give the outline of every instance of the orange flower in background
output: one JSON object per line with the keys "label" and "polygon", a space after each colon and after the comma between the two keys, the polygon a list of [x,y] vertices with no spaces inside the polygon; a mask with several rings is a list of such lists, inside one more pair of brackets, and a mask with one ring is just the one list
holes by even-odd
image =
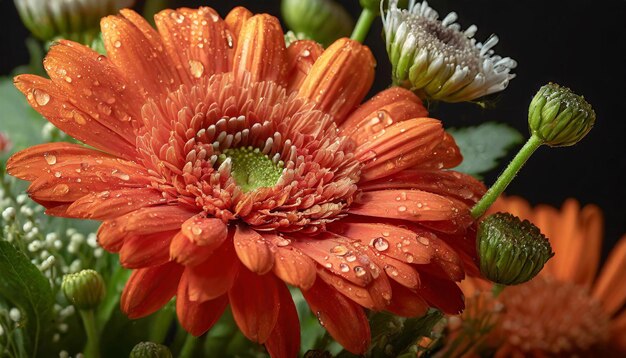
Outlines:
{"label": "orange flower in background", "polygon": [[[603,222],[601,210],[592,204],[581,208],[576,200],[570,199],[565,202],[560,210],[546,205],[540,205],[533,208],[525,200],[518,197],[501,197],[490,209],[490,213],[507,212],[535,223],[549,239],[555,254],[536,278],[524,284],[508,287],[496,298],[500,303],[495,327],[490,336],[486,346],[497,347],[496,357],[595,356],[624,356],[626,352],[626,286],[624,282],[626,271],[626,235],[619,241],[600,270],[600,259],[603,234]],[[492,287],[485,282],[471,279],[461,285],[471,303],[484,301],[485,295]],[[491,307],[488,303],[480,307]]]}
{"label": "orange flower in background", "polygon": [[342,38],[324,50],[312,41],[295,41],[286,49],[278,19],[265,14],[254,15],[239,6],[223,20],[211,8],[166,10],[155,16],[158,32],[131,9],[101,20],[107,57],[69,40],[52,46],[43,64],[51,80],[32,75],[19,75],[14,81],[35,109],[66,133],[94,148],[67,143],[42,144],[15,154],[6,166],[12,175],[31,182],[28,191],[33,199],[46,207],[49,215],[102,220],[97,239],[103,248],[119,254],[123,266],[134,270],[121,297],[122,310],[133,319],[152,314],[176,295],[177,314],[182,326],[196,336],[208,331],[229,304],[236,322],[247,338],[264,344],[273,357],[293,357],[299,350],[300,335],[296,310],[285,283],[298,287],[325,329],[350,352],[362,353],[369,347],[370,331],[363,309],[386,310],[404,316],[422,315],[430,305],[452,314],[463,309],[463,295],[457,285],[468,269],[476,273],[474,224],[469,209],[485,191],[483,185],[467,175],[445,170],[461,163],[459,149],[438,120],[429,118],[419,99],[407,90],[392,87],[359,106],[374,79],[374,59],[367,46]]}

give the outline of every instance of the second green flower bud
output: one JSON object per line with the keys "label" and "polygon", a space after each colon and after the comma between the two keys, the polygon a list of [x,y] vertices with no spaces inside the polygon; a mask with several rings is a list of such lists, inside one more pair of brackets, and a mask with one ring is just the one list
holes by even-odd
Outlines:
{"label": "second green flower bud", "polygon": [[87,310],[96,308],[100,303],[104,297],[105,293],[105,287],[104,280],[98,272],[89,269],[87,270],[83,270],[77,273],[65,275],[62,284],[62,291],[69,302],[75,305],[78,309]]}
{"label": "second green flower bud", "polygon": [[546,262],[554,255],[548,240],[535,225],[526,220],[522,221],[517,217],[507,213],[497,213],[487,217],[480,222],[477,234],[477,248],[481,273],[487,278],[495,283],[507,285],[516,285],[530,280],[540,272]]}

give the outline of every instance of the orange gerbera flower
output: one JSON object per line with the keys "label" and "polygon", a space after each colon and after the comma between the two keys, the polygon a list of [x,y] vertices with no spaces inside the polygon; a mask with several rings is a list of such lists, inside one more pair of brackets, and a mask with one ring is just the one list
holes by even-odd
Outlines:
{"label": "orange gerbera flower", "polygon": [[473,264],[475,240],[470,208],[484,192],[484,186],[469,176],[442,169],[456,166],[462,160],[457,146],[438,120],[429,118],[420,100],[409,91],[391,87],[357,108],[373,82],[375,62],[367,46],[342,38],[325,50],[312,41],[296,41],[286,48],[278,19],[265,14],[254,15],[239,6],[223,20],[211,8],[166,10],[155,16],[158,32],[132,10],[101,20],[107,57],[78,44],[64,40],[52,46],[44,64],[51,80],[31,75],[16,76],[15,83],[36,110],[65,132],[96,149],[62,142],[35,146],[14,155],[7,165],[10,174],[31,182],[28,191],[32,198],[46,207],[49,215],[102,220],[98,235],[100,246],[120,254],[121,265],[134,270],[122,295],[121,307],[132,318],[149,315],[177,295],[177,314],[183,327],[196,336],[208,331],[229,303],[236,323],[249,339],[265,344],[272,357],[294,357],[299,348],[298,316],[285,282],[299,288],[324,327],[348,350],[362,354],[370,344],[370,330],[363,309],[386,310],[405,316],[422,315],[430,304],[452,314],[463,309],[463,296],[456,283]]}
{"label": "orange gerbera flower", "polygon": [[[582,208],[572,199],[566,201],[560,211],[552,207],[543,205],[532,208],[525,200],[518,197],[501,198],[490,208],[491,212],[508,212],[535,223],[550,240],[555,255],[535,279],[523,284],[506,288],[498,297],[501,313],[497,314],[496,324],[487,344],[497,348],[496,357],[595,356],[624,356],[626,352],[626,286],[623,281],[626,270],[626,236],[620,240],[597,277],[600,259],[603,226],[601,210],[590,204]],[[470,280],[462,286],[469,299],[483,308],[494,307],[484,301],[486,292],[492,287],[483,281]],[[471,312],[474,316],[484,314],[484,312]]]}

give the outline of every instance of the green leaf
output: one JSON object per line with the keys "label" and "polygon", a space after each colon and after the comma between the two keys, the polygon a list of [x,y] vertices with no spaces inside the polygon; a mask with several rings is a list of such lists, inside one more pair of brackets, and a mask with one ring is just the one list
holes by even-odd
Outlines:
{"label": "green leaf", "polygon": [[21,324],[25,329],[28,341],[25,345],[31,356],[37,356],[40,338],[44,336],[52,321],[54,298],[52,290],[48,281],[38,269],[23,253],[19,251],[11,244],[5,241],[0,241],[0,296],[19,309],[23,316]]}
{"label": "green leaf", "polygon": [[462,163],[455,170],[462,172],[481,178],[481,175],[497,167],[500,159],[506,155],[509,149],[519,144],[523,141],[523,136],[514,129],[504,124],[492,122],[488,122],[478,126],[461,128],[453,128],[448,131],[454,138],[461,151],[464,158]]}

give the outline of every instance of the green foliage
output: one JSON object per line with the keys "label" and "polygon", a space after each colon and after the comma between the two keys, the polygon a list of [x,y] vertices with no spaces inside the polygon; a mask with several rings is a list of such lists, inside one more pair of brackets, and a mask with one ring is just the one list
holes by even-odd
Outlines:
{"label": "green foliage", "polygon": [[26,331],[26,347],[30,356],[36,356],[40,346],[40,341],[52,322],[52,310],[54,302],[54,296],[48,281],[35,265],[21,252],[8,242],[0,241],[0,297],[6,300],[21,311],[22,315],[20,325]]}
{"label": "green foliage", "polygon": [[463,163],[454,169],[480,178],[484,174],[495,168],[499,165],[499,160],[505,156],[509,150],[523,141],[523,136],[514,129],[505,124],[492,122],[488,122],[477,126],[461,128],[453,128],[448,131],[454,138],[461,151],[464,158]]}

